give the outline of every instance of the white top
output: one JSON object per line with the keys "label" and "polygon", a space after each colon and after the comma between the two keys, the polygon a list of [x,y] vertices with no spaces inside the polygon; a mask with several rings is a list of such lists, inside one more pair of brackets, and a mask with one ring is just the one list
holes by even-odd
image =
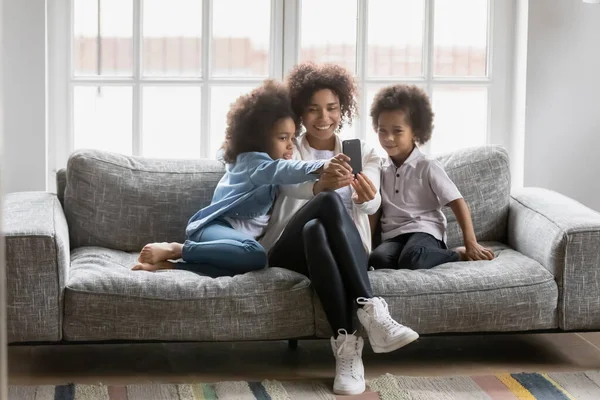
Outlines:
{"label": "white top", "polygon": [[447,221],[442,211],[442,207],[453,201],[462,197],[456,186],[449,178],[440,162],[424,155],[416,146],[406,161],[398,168],[389,157],[382,167],[382,182],[381,186],[382,198],[382,215],[381,220],[382,240],[387,240],[406,233],[421,232],[430,234],[437,239],[445,242]]}
{"label": "white top", "polygon": [[245,234],[252,237],[256,239],[262,235],[269,222],[271,216],[267,214],[267,215],[260,216],[253,218],[248,219],[227,217],[224,218],[235,230]]}
{"label": "white top", "polygon": [[[274,206],[271,219],[263,237],[260,242],[267,251],[276,243],[289,221],[298,210],[314,197],[313,189],[314,181],[295,185],[282,185]],[[374,148],[370,146],[365,142],[361,140],[361,148],[363,172],[373,183],[376,189],[376,195],[373,200],[360,204],[355,204],[352,200],[352,210],[350,214],[356,225],[366,251],[371,252],[371,232],[368,215],[374,214],[379,208],[381,204],[381,197],[379,191],[381,179],[381,160]],[[293,155],[293,160],[313,160],[314,156],[304,134],[298,138]],[[342,140],[337,134],[334,154],[342,153]]]}
{"label": "white top", "polygon": [[[353,190],[351,186],[348,186],[337,189],[336,191],[340,196],[345,206],[349,213],[353,212],[352,211],[352,200]],[[311,148],[313,155],[316,160],[325,160],[330,159],[335,156],[335,152],[328,150],[319,150]]]}

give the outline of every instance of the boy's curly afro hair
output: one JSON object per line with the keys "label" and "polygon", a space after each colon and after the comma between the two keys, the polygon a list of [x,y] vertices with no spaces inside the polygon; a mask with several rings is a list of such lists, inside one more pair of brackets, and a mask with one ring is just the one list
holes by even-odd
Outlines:
{"label": "boy's curly afro hair", "polygon": [[380,114],[385,111],[394,111],[398,110],[404,112],[406,121],[411,127],[417,144],[424,144],[431,139],[433,128],[433,119],[434,115],[428,95],[423,90],[416,86],[412,85],[393,85],[380,89],[375,96],[370,110],[370,114],[374,130],[378,131],[378,119]]}
{"label": "boy's curly afro hair", "polygon": [[223,158],[226,163],[235,163],[237,156],[245,152],[269,152],[271,143],[270,139],[271,131],[276,122],[283,118],[292,118],[296,126],[299,127],[299,119],[292,109],[289,92],[286,86],[273,80],[265,80],[262,85],[249,93],[241,96],[232,104],[227,116],[226,138],[223,147],[224,151]]}
{"label": "boy's curly afro hair", "polygon": [[357,97],[357,90],[355,80],[351,73],[346,69],[340,66],[333,64],[316,64],[311,62],[307,62],[295,66],[289,74],[287,78],[287,85],[289,89],[293,109],[297,115],[301,116],[309,105],[312,97],[315,92],[324,89],[330,89],[339,99],[341,115],[340,128],[347,124],[351,124],[353,119],[357,114],[357,106],[355,98]]}

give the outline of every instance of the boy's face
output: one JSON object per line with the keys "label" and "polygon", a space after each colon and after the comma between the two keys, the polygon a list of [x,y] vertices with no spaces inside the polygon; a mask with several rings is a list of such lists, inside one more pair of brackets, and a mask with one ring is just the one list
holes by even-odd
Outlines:
{"label": "boy's face", "polygon": [[274,125],[271,132],[270,149],[269,155],[273,160],[284,159],[288,160],[292,158],[293,152],[293,139],[295,135],[295,131],[296,127],[294,121],[290,117],[286,118],[283,118],[277,121]]}
{"label": "boy's face", "polygon": [[414,147],[414,134],[411,127],[407,122],[405,113],[400,110],[394,110],[392,111],[384,111],[379,114],[378,121],[378,135],[380,144],[386,152],[394,161],[399,160],[402,162],[410,155]]}

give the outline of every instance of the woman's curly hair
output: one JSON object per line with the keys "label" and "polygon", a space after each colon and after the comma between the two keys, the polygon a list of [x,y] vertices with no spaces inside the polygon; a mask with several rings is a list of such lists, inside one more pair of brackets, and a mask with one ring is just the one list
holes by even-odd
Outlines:
{"label": "woman's curly hair", "polygon": [[316,64],[311,62],[307,62],[295,66],[289,74],[287,78],[287,85],[289,89],[293,109],[297,115],[301,116],[310,104],[313,94],[318,91],[324,89],[330,89],[339,99],[341,115],[340,128],[347,124],[351,124],[353,119],[357,114],[357,105],[356,103],[357,91],[355,80],[351,73],[346,69],[340,66],[333,64]]}
{"label": "woman's curly hair", "polygon": [[404,112],[407,123],[411,126],[417,144],[424,144],[431,139],[433,128],[433,119],[434,115],[428,95],[419,87],[412,85],[393,85],[380,89],[375,96],[370,110],[370,114],[374,130],[378,131],[378,119],[380,114],[385,111],[394,111],[398,110]]}
{"label": "woman's curly hair", "polygon": [[292,108],[289,92],[286,86],[273,80],[265,80],[262,85],[249,93],[241,96],[232,104],[227,116],[226,138],[223,147],[223,160],[228,163],[235,163],[237,156],[245,152],[269,152],[271,143],[270,139],[271,131],[276,122],[283,118],[292,118],[296,126],[299,127],[299,119]]}

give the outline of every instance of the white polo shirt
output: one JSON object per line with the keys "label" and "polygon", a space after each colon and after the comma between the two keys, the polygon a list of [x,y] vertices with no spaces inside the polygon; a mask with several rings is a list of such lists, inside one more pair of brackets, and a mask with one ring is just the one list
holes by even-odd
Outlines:
{"label": "white polo shirt", "polygon": [[446,231],[447,221],[442,211],[442,207],[453,201],[462,197],[456,186],[449,178],[440,162],[424,155],[416,146],[408,158],[400,167],[396,167],[390,158],[385,161],[382,168],[382,182],[381,186],[382,206],[381,226],[382,230],[382,240],[387,240],[402,234],[418,232],[429,233],[437,239],[446,242]]}

